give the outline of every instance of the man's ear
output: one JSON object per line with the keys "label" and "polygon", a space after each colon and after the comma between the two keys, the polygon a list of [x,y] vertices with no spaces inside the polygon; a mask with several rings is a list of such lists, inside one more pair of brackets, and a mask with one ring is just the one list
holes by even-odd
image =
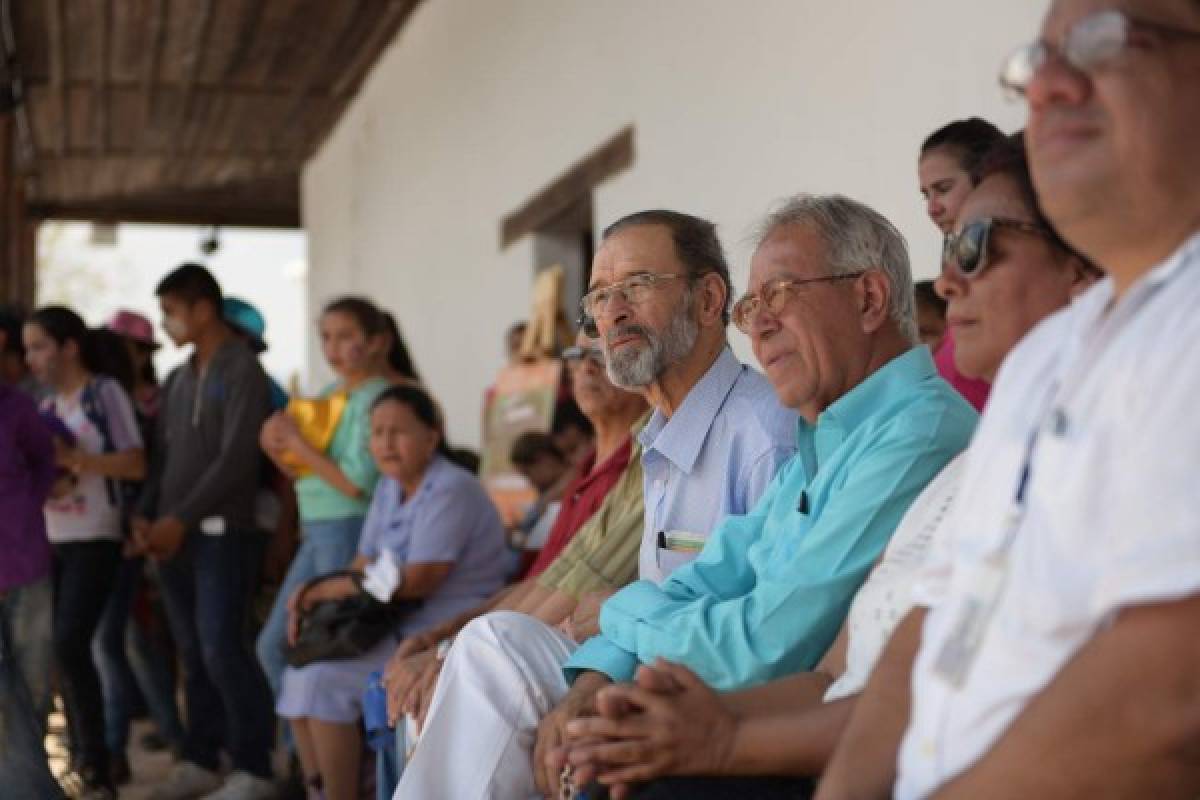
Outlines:
{"label": "man's ear", "polygon": [[698,282],[697,306],[701,326],[722,325],[722,316],[726,306],[728,295],[728,290],[718,274],[714,272],[704,274]]}
{"label": "man's ear", "polygon": [[856,281],[856,293],[859,306],[860,323],[865,334],[876,333],[890,318],[889,309],[890,305],[891,283],[880,269],[869,269]]}

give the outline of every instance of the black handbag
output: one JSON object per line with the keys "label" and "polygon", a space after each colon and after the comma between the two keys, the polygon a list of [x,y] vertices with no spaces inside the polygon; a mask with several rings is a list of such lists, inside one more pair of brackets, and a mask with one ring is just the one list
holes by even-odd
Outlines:
{"label": "black handbag", "polygon": [[[322,601],[300,614],[296,643],[286,645],[285,654],[288,665],[298,668],[320,661],[353,659],[369,651],[387,635],[393,632],[405,615],[421,605],[421,600],[405,599],[383,603],[361,589],[357,594],[339,599]],[[322,581],[337,577],[352,577],[356,574],[346,570],[319,576],[306,584],[303,591],[307,591]]]}

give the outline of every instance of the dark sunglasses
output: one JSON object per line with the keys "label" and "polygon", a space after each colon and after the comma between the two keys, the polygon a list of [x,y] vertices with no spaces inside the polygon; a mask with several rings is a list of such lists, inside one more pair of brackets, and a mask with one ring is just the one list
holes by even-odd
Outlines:
{"label": "dark sunglasses", "polygon": [[568,362],[581,361],[589,359],[601,367],[605,366],[605,360],[603,352],[600,347],[593,347],[573,346],[567,348],[562,351],[561,356],[563,360]]}
{"label": "dark sunglasses", "polygon": [[944,242],[943,253],[943,262],[953,264],[960,274],[969,278],[975,277],[986,268],[992,231],[997,228],[1017,231],[1025,234],[1038,236],[1052,242],[1056,241],[1054,234],[1042,225],[1034,223],[1003,218],[993,218],[989,217],[969,222],[961,231],[947,236]]}

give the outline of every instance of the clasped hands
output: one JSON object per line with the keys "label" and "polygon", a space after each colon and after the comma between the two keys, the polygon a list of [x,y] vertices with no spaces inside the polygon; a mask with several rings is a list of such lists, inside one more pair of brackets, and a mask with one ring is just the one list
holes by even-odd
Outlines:
{"label": "clasped hands", "polygon": [[592,690],[590,701],[574,689],[540,726],[534,764],[540,791],[555,797],[563,767],[569,765],[574,786],[580,789],[595,780],[608,787],[614,800],[627,797],[636,784],[668,775],[721,774],[731,759],[738,717],[723,702],[720,695],[686,667],[659,659],[652,665],[639,667],[632,684],[602,685]]}

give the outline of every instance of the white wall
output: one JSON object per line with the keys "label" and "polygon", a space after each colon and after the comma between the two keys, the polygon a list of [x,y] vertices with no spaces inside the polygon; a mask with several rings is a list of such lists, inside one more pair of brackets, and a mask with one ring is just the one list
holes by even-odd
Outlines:
{"label": "white wall", "polygon": [[[915,153],[924,135],[949,120],[977,113],[1011,130],[1022,124],[1024,110],[1003,101],[995,77],[1000,60],[1016,45],[1035,34],[1044,3],[1027,0],[987,3],[952,0],[743,0],[605,0],[427,0],[381,59],[325,146],[308,164],[303,179],[303,214],[310,237],[309,297],[313,312],[334,293],[364,292],[396,311],[422,372],[447,409],[452,439],[477,445],[480,395],[501,363],[501,331],[524,314],[534,265],[530,241],[499,250],[499,220],[625,125],[636,125],[636,164],[595,192],[597,227],[633,210],[665,206],[717,220],[734,267],[735,287],[743,289],[749,252],[744,240],[755,220],[777,200],[796,191],[845,193],[877,207],[908,235],[917,277],[932,277],[940,237],[925,217],[916,186]],[[749,354],[740,334],[731,332],[740,353]]]}

